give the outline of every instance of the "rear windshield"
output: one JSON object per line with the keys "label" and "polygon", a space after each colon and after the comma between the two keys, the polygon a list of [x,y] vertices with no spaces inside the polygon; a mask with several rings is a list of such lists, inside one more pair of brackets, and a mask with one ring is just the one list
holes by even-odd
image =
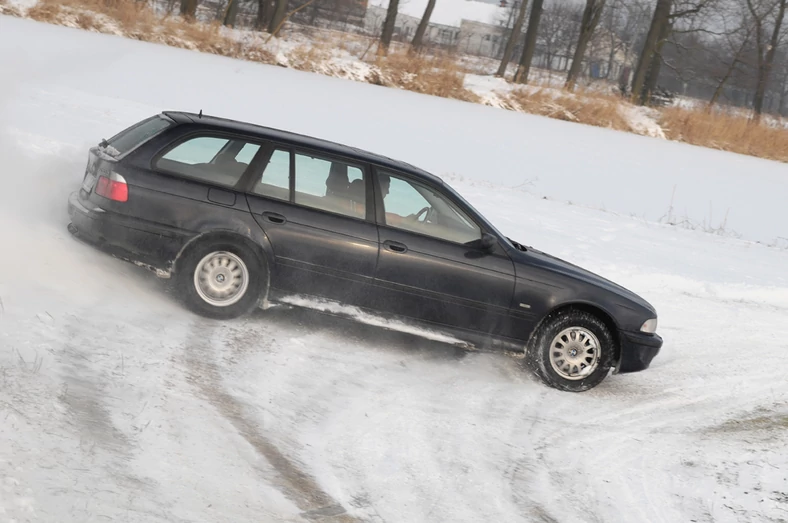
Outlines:
{"label": "rear windshield", "polygon": [[132,126],[113,137],[108,141],[109,145],[106,149],[106,152],[113,156],[119,156],[128,152],[173,124],[171,120],[157,115]]}

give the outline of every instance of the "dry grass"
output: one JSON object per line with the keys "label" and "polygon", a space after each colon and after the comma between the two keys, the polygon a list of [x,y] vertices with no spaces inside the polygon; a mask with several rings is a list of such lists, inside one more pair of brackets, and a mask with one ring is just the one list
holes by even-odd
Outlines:
{"label": "dry grass", "polygon": [[429,56],[425,55],[409,56],[405,51],[393,51],[384,57],[378,57],[375,62],[375,69],[368,79],[370,83],[403,89],[420,93],[472,102],[480,102],[479,96],[464,87],[465,70],[450,56]]}
{"label": "dry grass", "polygon": [[22,17],[23,13],[19,9],[14,6],[8,5],[7,0],[0,0],[0,15],[7,15],[17,17]]}
{"label": "dry grass", "polygon": [[619,109],[623,102],[617,98],[596,93],[575,93],[537,88],[520,88],[510,92],[504,99],[511,109],[558,119],[618,130],[631,131],[630,125]]}
{"label": "dry grass", "polygon": [[677,108],[669,108],[661,111],[661,124],[666,135],[670,139],[711,148],[734,152],[788,163],[788,130],[769,126],[763,123],[757,124],[745,117],[718,112],[693,111]]}
{"label": "dry grass", "polygon": [[332,55],[330,47],[322,43],[316,42],[312,45],[304,44],[297,47],[290,52],[287,56],[289,66],[296,69],[304,71],[317,72],[321,71],[321,66],[330,60]]}
{"label": "dry grass", "polygon": [[239,42],[223,34],[218,24],[207,24],[186,21],[179,18],[161,17],[155,14],[145,2],[137,2],[129,0],[40,0],[28,12],[28,17],[44,22],[80,28],[97,32],[120,35],[139,40],[264,63],[275,63],[275,57],[271,52],[258,45]]}

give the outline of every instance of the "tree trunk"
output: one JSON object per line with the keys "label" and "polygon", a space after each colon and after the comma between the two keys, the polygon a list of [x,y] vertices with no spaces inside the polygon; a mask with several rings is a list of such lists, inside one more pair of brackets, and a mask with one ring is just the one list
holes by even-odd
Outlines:
{"label": "tree trunk", "polygon": [[287,4],[287,0],[275,0],[275,8],[268,27],[268,32],[273,35],[274,33],[283,21],[286,14]]}
{"label": "tree trunk", "polygon": [[669,22],[669,18],[673,0],[657,0],[657,4],[641,55],[636,68],[632,83],[631,96],[633,102],[638,102],[642,99],[643,89],[647,75],[652,66],[660,40],[660,36],[663,32],[665,27]]}
{"label": "tree trunk", "polygon": [[194,18],[196,14],[196,10],[198,5],[198,0],[181,0],[180,7],[180,13],[183,17],[190,18]]}
{"label": "tree trunk", "polygon": [[609,45],[609,49],[608,62],[605,75],[605,79],[609,80],[614,66],[615,56],[617,49],[617,41],[618,39],[612,29],[613,29],[616,9],[616,4],[614,1],[608,11],[608,21],[605,28],[608,30],[610,42]]}
{"label": "tree trunk", "polygon": [[423,44],[423,38],[429,24],[430,19],[436,3],[436,0],[429,0],[422,18],[418,26],[412,41],[410,52],[418,52],[421,48]]}
{"label": "tree trunk", "polygon": [[660,73],[663,62],[662,55],[662,50],[670,34],[672,27],[672,23],[670,20],[667,24],[663,25],[652,60],[651,66],[648,70],[643,86],[640,102],[641,105],[647,105],[650,101],[652,94],[657,87]]}
{"label": "tree trunk", "polygon": [[778,7],[778,11],[770,42],[763,60],[759,60],[758,75],[756,89],[753,102],[754,120],[759,121],[763,112],[764,100],[777,48],[780,42],[781,29],[787,6],[788,0],[780,0]]}
{"label": "tree trunk", "polygon": [[586,5],[583,15],[579,34],[575,51],[569,71],[565,87],[569,90],[574,90],[577,80],[582,70],[582,62],[586,52],[588,45],[599,22],[605,4],[605,0],[586,0]]}
{"label": "tree trunk", "polygon": [[532,7],[522,55],[516,72],[514,78],[515,83],[527,83],[528,78],[536,44],[538,28],[543,10],[543,6],[544,0],[534,0]]}
{"label": "tree trunk", "polygon": [[223,25],[234,28],[238,10],[239,0],[230,0],[226,10],[225,15],[223,22]]}
{"label": "tree trunk", "polygon": [[781,86],[778,108],[778,112],[781,117],[784,117],[785,113],[785,102],[788,95],[788,69],[786,69],[783,75]]}
{"label": "tree trunk", "polygon": [[640,105],[649,105],[653,93],[657,87],[663,61],[660,53],[661,47],[655,54],[652,60],[651,66],[648,71],[645,79],[639,102]]}
{"label": "tree trunk", "polygon": [[255,29],[259,31],[263,31],[268,25],[270,21],[271,13],[271,0],[258,0],[258,10],[255,22]]}
{"label": "tree trunk", "polygon": [[396,22],[399,0],[390,0],[382,30],[378,52],[379,55],[386,55],[392,40]]}
{"label": "tree trunk", "polygon": [[527,9],[528,0],[521,0],[521,5],[516,17],[515,22],[505,46],[503,56],[496,75],[503,78],[505,75],[508,65],[511,60],[517,41],[520,37]]}
{"label": "tree trunk", "polygon": [[608,58],[608,64],[607,69],[605,75],[605,79],[609,79],[614,66],[615,60],[616,47],[615,46],[616,44],[611,37],[610,48],[610,52]]}

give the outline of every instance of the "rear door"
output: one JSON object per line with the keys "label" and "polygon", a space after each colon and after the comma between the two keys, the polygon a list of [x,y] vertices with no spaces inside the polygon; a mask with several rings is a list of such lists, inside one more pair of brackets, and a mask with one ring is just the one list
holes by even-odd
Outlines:
{"label": "rear door", "polygon": [[375,276],[375,308],[458,329],[506,336],[510,330],[509,314],[515,279],[513,262],[498,244],[490,251],[483,250],[479,245],[483,230],[460,207],[437,188],[394,172],[379,171],[379,217],[380,253]]}
{"label": "rear door", "polygon": [[371,205],[371,183],[368,167],[358,162],[284,145],[273,145],[262,162],[261,175],[252,180],[247,197],[253,216],[269,238],[275,257],[275,264],[271,284],[272,288],[282,294],[304,294],[318,296],[356,305],[365,305],[378,256],[378,236]]}

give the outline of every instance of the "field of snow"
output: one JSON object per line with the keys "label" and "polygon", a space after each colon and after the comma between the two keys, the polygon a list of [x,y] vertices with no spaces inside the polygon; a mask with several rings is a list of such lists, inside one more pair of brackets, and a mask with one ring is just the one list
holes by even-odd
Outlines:
{"label": "field of snow", "polygon": [[[788,520],[788,382],[784,377],[788,344],[788,249],[654,223],[667,210],[675,184],[674,214],[718,223],[729,208],[728,226],[748,239],[769,242],[788,234],[788,167],[781,164],[494,109],[0,16],[0,435],[0,522],[358,522],[775,522]],[[594,391],[575,395],[544,388],[508,356],[466,352],[435,340],[353,322],[298,308],[277,307],[231,322],[206,321],[185,311],[154,276],[75,241],[67,232],[66,196],[80,184],[89,146],[140,119],[165,109],[199,110],[321,136],[404,159],[441,175],[511,237],[596,271],[640,293],[658,308],[665,347],[648,371],[611,377]]]}

